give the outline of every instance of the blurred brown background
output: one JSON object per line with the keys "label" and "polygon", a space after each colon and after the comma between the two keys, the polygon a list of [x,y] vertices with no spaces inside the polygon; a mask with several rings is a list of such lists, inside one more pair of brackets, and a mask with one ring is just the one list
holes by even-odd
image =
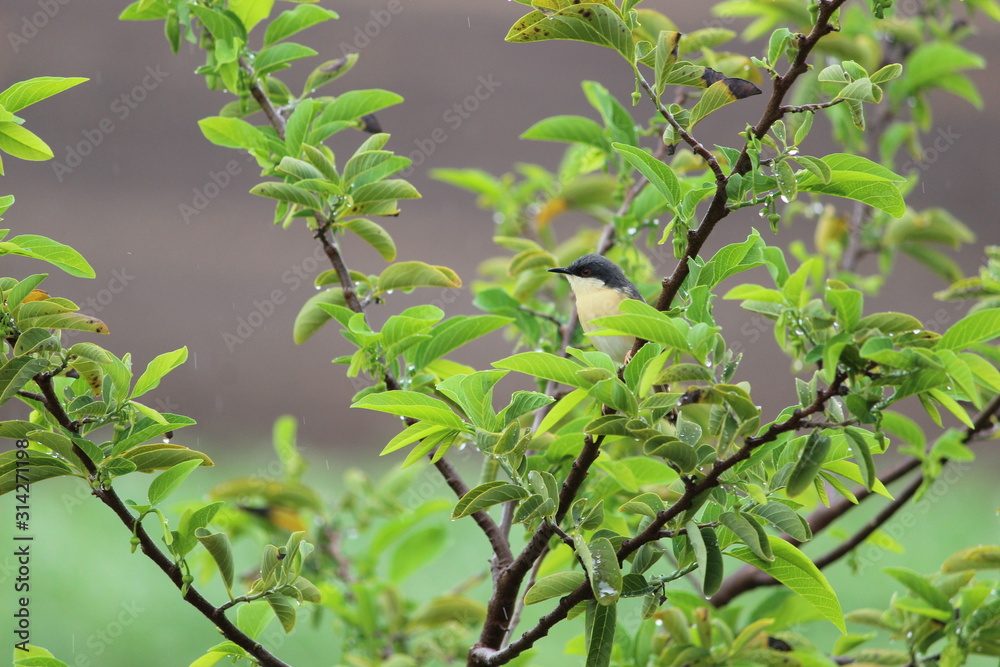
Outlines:
{"label": "blurred brown background", "polygon": [[[154,407],[193,416],[201,425],[177,441],[212,450],[208,443],[267,439],[274,417],[290,412],[302,420],[302,439],[317,447],[379,446],[373,441],[396,430],[394,420],[345,407],[355,389],[331,359],[350,350],[331,327],[298,348],[291,341],[291,326],[301,305],[312,293],[311,278],[326,268],[304,228],[282,230],[271,225],[272,203],[246,193],[260,179],[254,165],[235,152],[208,144],[195,122],[218,111],[232,96],[207,89],[195,70],[202,56],[185,43],[180,54],[171,54],[159,23],[121,23],[116,16],[127,3],[86,3],[81,0],[18,1],[0,4],[0,88],[36,75],[85,76],[91,81],[22,112],[28,127],[47,141],[63,164],[70,146],[89,141],[94,147],[70,173],[57,174],[52,163],[27,163],[7,158],[0,192],[17,196],[3,223],[17,233],[41,233],[79,249],[98,272],[96,281],[74,279],[52,270],[46,289],[84,304],[110,325],[111,336],[98,342],[119,354],[131,350],[137,372],[155,355],[187,344],[192,356],[149,397]],[[378,114],[383,128],[394,135],[388,147],[408,156],[445,134],[410,177],[425,199],[403,203],[403,216],[386,221],[404,258],[453,266],[470,284],[479,260],[494,253],[490,215],[476,209],[470,196],[426,178],[431,167],[479,167],[499,174],[519,160],[555,167],[562,147],[518,140],[518,134],[540,118],[558,113],[594,115],[579,89],[581,79],[597,79],[626,101],[632,89],[629,71],[611,50],[567,42],[509,45],[502,38],[525,7],[505,1],[396,0],[392,15],[389,0],[326,3],[342,17],[299,35],[325,59],[341,56],[345,48],[362,52],[357,68],[325,91],[378,87],[401,93],[407,102]],[[914,206],[946,206],[977,231],[980,243],[959,258],[968,274],[978,270],[982,245],[999,242],[994,214],[997,196],[993,163],[999,150],[995,119],[1000,102],[995,73],[972,72],[987,104],[982,113],[956,98],[939,96],[933,133],[950,131],[955,143],[927,167]],[[717,310],[730,342],[755,347],[740,376],[754,383],[754,397],[773,410],[794,391],[782,372],[788,365],[768,330],[758,330],[734,304],[719,301]],[[928,294],[944,285],[927,271],[904,259],[887,287],[866,307],[909,311],[941,331],[962,315],[963,307],[931,301]],[[759,118],[767,94],[729,106],[700,131],[703,142],[735,145],[737,138],[719,133]],[[646,4],[669,14],[683,30],[695,30],[713,19],[697,4],[654,1]],[[729,217],[708,250],[746,237],[752,225],[766,231],[766,224],[749,211]],[[345,246],[351,268],[379,273],[385,263],[365,246],[350,238]],[[966,45],[994,60],[1000,30],[982,21],[980,34]],[[459,358],[483,368],[506,347],[498,337]],[[33,261],[5,257],[3,275],[21,276],[49,269]],[[397,297],[373,318],[438,296],[427,292]],[[485,99],[456,126],[453,108],[478,90]],[[474,312],[467,289],[449,307],[449,314]],[[810,137],[812,154],[828,153],[825,128]],[[812,228],[784,231],[785,236],[812,239]],[[308,68],[301,65],[286,79],[300,85]],[[181,206],[204,208],[185,221]],[[225,339],[251,332],[238,346]],[[590,224],[566,217],[558,225]],[[363,136],[346,136],[353,150]],[[18,407],[6,406],[4,419]]]}

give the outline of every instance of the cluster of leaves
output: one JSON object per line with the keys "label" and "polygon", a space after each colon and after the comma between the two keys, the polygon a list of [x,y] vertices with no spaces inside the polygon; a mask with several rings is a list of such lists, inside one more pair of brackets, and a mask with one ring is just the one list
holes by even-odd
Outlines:
{"label": "cluster of leaves", "polygon": [[[556,172],[532,164],[499,178],[478,170],[438,170],[436,177],[475,193],[498,221],[497,245],[513,254],[484,261],[474,303],[488,314],[449,316],[433,304],[410,307],[375,328],[364,310],[398,290],[462,285],[454,270],[417,261],[399,261],[391,234],[372,218],[398,215],[400,200],[420,196],[400,174],[411,162],[391,152],[374,114],[403,100],[384,89],[315,94],[355,65],[356,54],[316,66],[298,96],[275,75],[317,52],[288,38],[337,14],[304,2],[268,21],[259,50],[250,47],[250,34],[272,14],[273,0],[139,0],[122,12],[123,20],[162,20],[173,50],[185,39],[204,48],[206,84],[238,98],[199,125],[209,142],[252,154],[267,179],[250,192],[276,201],[273,223],[294,227],[300,218],[332,262],[294,324],[297,343],[326,325],[337,325],[352,351],[335,359],[353,377],[368,373],[374,384],[356,395],[352,406],[405,418],[405,427],[382,450],[387,456],[408,449],[401,471],[375,483],[358,472],[347,473],[347,491],[332,510],[304,483],[292,420],[280,419],[274,432],[282,479],[236,478],[214,489],[212,502],[188,505],[174,531],[159,507],[207,456],[170,443],[144,444],[193,421],[136,402],[187,356],[184,349],[158,357],[133,384],[129,361],[86,342],[63,349],[59,329],[106,330],[67,301],[36,290],[44,275],[3,282],[7,364],[0,370],[4,400],[17,396],[33,409],[31,419],[0,424],[1,436],[30,439],[33,478],[77,474],[106,498],[115,477],[137,471],[165,470],[150,485],[147,504],[131,503],[133,544],[151,552],[141,518],[155,513],[185,597],[194,595],[189,563],[199,542],[221,575],[231,601],[206,614],[222,628],[225,610],[240,604],[235,625],[196,665],[228,657],[282,665],[256,642],[273,617],[289,632],[298,602],[319,602],[349,637],[344,661],[363,666],[453,660],[468,650],[470,632],[483,628],[469,655],[470,665],[505,664],[519,657],[558,620],[583,615],[584,631],[570,647],[587,655],[587,664],[833,664],[829,656],[789,630],[793,616],[824,619],[845,632],[845,615],[821,565],[798,549],[815,533],[806,511],[890,494],[878,474],[880,457],[889,452],[910,456],[924,490],[950,461],[974,458],[967,444],[990,424],[1000,386],[995,347],[1000,317],[992,302],[995,267],[946,294],[984,297],[982,306],[940,334],[902,312],[864,313],[865,294],[876,289],[901,251],[955,281],[958,267],[930,245],[969,243],[972,233],[942,209],[914,211],[904,201],[917,176],[897,173],[891,162],[901,147],[914,152],[932,120],[928,94],[938,88],[980,103],[964,71],[983,63],[957,43],[967,35],[947,1],[886,26],[889,47],[876,39],[870,14],[842,2],[720,2],[716,11],[756,17],[744,36],[769,38],[760,58],[720,50],[736,33],[712,27],[684,34],[668,17],[633,0],[536,0],[506,36],[509,42],[573,39],[611,49],[624,58],[635,81],[634,106],[647,98],[656,114],[645,123],[597,82],[584,82],[584,94],[600,119],[564,114],[538,121],[522,137],[568,145]],[[907,661],[925,660],[942,641],[940,663],[958,666],[971,654],[995,655],[1000,608],[986,583],[958,571],[995,567],[995,551],[958,553],[934,581],[900,568],[887,571],[911,592],[885,613],[857,612],[846,619],[870,623],[907,640]],[[546,272],[596,248],[618,260],[649,297],[655,272],[656,306],[630,299],[588,336],[629,336],[643,342],[623,368],[586,344],[566,312],[567,288]],[[766,416],[739,375],[740,356],[715,319],[713,304],[724,280],[760,267],[772,284],[737,284],[724,295],[774,323],[775,339],[793,360],[797,401]],[[451,519],[473,518],[493,548],[491,604],[472,599],[467,581],[419,606],[405,599],[398,585],[439,554],[446,528],[422,523],[451,507]],[[817,219],[817,253],[768,245],[757,231],[707,257],[700,250],[716,222],[747,207],[767,217],[773,232],[801,217]],[[759,123],[707,147],[693,136],[709,114],[760,93],[769,79],[772,100]],[[772,597],[743,620],[737,608],[711,609],[741,592],[726,574],[726,558],[756,569],[795,594]],[[256,525],[268,538],[290,534],[283,547],[268,545],[247,593],[237,596],[230,536],[257,535]],[[504,327],[519,350],[482,371],[446,358],[461,347]],[[424,499],[408,508],[397,499],[428,459],[460,496],[456,504]],[[93,275],[76,253],[42,237],[16,237],[0,247]],[[339,244],[345,231],[359,236],[391,264],[376,274],[349,270]],[[842,152],[818,156],[802,154],[816,113],[828,114]],[[475,448],[484,458],[481,482],[469,490],[444,458],[459,447]],[[860,647],[869,636],[847,635],[833,650],[865,663],[896,664],[901,654]],[[340,167],[326,140],[347,128],[371,133]],[[932,439],[895,405],[914,396],[943,432]],[[523,605],[557,605],[519,639],[512,636]],[[598,219],[602,229],[557,234],[568,210]],[[499,411],[493,402],[510,375],[526,375],[536,387],[513,392]],[[635,631],[618,622],[619,610],[635,603],[643,620]],[[864,253],[879,254],[877,274],[861,277],[855,267]],[[866,155],[865,128],[881,130],[880,156]],[[371,536],[361,546],[343,551],[340,536],[354,531]],[[964,3],[998,18],[993,0]],[[940,408],[954,416],[966,430],[947,429]],[[889,2],[871,6],[878,18],[891,14]],[[664,263],[677,261],[675,272],[663,281]],[[985,410],[985,419],[969,416],[966,405]],[[636,247],[643,241],[653,250],[656,263]]]}
{"label": "cluster of leaves", "polygon": [[[51,159],[54,155],[48,145],[34,133],[23,127],[24,119],[14,114],[29,106],[86,81],[86,78],[38,77],[16,83],[0,93],[0,151],[22,160],[39,161]],[[3,162],[0,158],[0,175],[4,174]]]}
{"label": "cluster of leaves", "polygon": [[[240,98],[225,105],[219,115],[198,121],[204,136],[215,145],[247,151],[260,165],[262,175],[279,179],[265,181],[251,189],[251,193],[275,200],[274,222],[285,227],[302,218],[308,228],[319,235],[353,233],[375,249],[389,263],[396,259],[398,249],[387,229],[369,218],[398,216],[398,200],[420,198],[420,194],[407,180],[393,177],[410,166],[411,160],[385,149],[390,135],[380,132],[375,113],[404,101],[399,95],[382,89],[352,90],[333,96],[316,93],[352,69],[359,55],[352,54],[317,65],[308,76],[300,94],[295,95],[277,75],[299,61],[317,55],[317,51],[288,39],[308,28],[338,18],[335,12],[310,4],[300,4],[277,15],[268,23],[260,50],[249,48],[249,35],[259,23],[270,16],[274,2],[193,2],[184,0],[133,3],[120,15],[123,20],[164,20],[167,35],[175,52],[184,38],[206,51],[206,64],[198,70],[210,88],[227,90]],[[334,269],[317,277],[317,287],[330,287],[307,304],[301,317],[307,320],[296,327],[296,342],[304,341],[328,316],[318,304],[345,304],[343,287],[355,292],[362,303],[379,299],[388,292],[423,286],[460,287],[461,281],[451,269],[414,261],[393,263],[377,276],[354,272],[346,285]],[[338,168],[334,152],[323,142],[349,127],[374,133]],[[243,119],[264,110],[268,123],[256,126]]]}
{"label": "cluster of leaves", "polygon": [[[0,421],[0,437],[28,443],[0,454],[0,494],[9,493],[26,506],[30,485],[55,477],[70,476],[82,479],[132,530],[132,552],[141,547],[152,559],[161,558],[178,581],[181,595],[188,597],[193,580],[187,559],[200,542],[216,562],[231,600],[227,607],[264,598],[287,633],[294,626],[296,611],[294,603],[320,601],[317,588],[298,573],[312,548],[304,539],[304,532],[295,532],[284,547],[266,546],[259,576],[246,596],[233,596],[234,559],[227,535],[205,530],[224,503],[216,502],[187,508],[173,529],[162,507],[195,468],[214,465],[208,455],[169,441],[177,430],[195,423],[190,417],[162,412],[138,400],[158,387],[163,377],[188,359],[186,347],[155,357],[141,374],[133,373],[131,355],[118,356],[95,343],[66,341],[78,333],[109,334],[108,326],[67,298],[52,296],[40,287],[49,274],[41,273],[22,278],[0,277],[0,332],[3,338],[3,362],[0,366],[0,406],[16,398],[29,408],[28,419]],[[12,113],[86,80],[41,76],[12,86],[2,95],[6,141],[0,147],[16,157],[36,160],[52,158],[51,151],[34,135],[19,126],[23,121]],[[0,255],[20,255],[48,263],[76,277],[95,278],[95,271],[77,250],[41,235],[24,234],[7,239],[9,228],[0,232]],[[150,482],[145,503],[121,500],[113,490],[116,479],[138,472],[159,474]],[[40,649],[15,647],[15,664],[65,665]],[[141,523],[148,514],[156,516],[169,557],[165,557],[150,540]],[[229,640],[209,651],[216,659],[225,655],[251,657],[246,647]],[[259,632],[267,625],[258,610],[240,613],[240,627]],[[14,203],[13,195],[0,197],[0,215]]]}
{"label": "cluster of leaves", "polygon": [[[961,550],[943,561],[940,572],[929,578],[903,567],[885,568],[885,572],[905,588],[905,594],[893,597],[887,610],[860,609],[846,615],[847,620],[876,629],[867,634],[847,634],[839,639],[834,651],[850,655],[858,662],[871,662],[877,664],[936,664],[942,667],[951,667],[964,664],[970,655],[1000,656],[1000,629],[997,624],[1000,602],[996,594],[997,580],[976,578],[977,571],[1000,569],[1000,546],[978,546]],[[891,639],[904,645],[906,649],[885,649],[859,648],[878,635],[878,631],[887,633]]]}

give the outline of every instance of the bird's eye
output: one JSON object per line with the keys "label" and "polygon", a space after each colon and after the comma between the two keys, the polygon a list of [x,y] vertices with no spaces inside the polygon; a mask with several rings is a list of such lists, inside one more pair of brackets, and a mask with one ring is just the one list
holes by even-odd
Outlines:
{"label": "bird's eye", "polygon": [[591,269],[587,268],[581,270],[580,275],[583,277],[589,277],[592,273]]}

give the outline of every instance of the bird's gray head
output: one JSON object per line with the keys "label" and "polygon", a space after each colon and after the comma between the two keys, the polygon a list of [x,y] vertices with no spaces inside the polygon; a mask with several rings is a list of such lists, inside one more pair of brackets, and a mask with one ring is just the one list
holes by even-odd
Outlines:
{"label": "bird's gray head", "polygon": [[642,299],[634,285],[627,279],[622,269],[613,262],[600,255],[594,254],[589,254],[579,258],[567,267],[549,268],[549,272],[565,274],[574,290],[585,285],[594,288],[609,288],[625,294],[630,298]]}

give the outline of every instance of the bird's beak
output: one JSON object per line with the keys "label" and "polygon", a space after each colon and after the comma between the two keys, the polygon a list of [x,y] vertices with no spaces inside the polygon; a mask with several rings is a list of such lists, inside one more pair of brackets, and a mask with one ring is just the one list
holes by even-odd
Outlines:
{"label": "bird's beak", "polygon": [[564,267],[556,267],[547,270],[550,272],[568,275],[572,275],[569,269]]}

